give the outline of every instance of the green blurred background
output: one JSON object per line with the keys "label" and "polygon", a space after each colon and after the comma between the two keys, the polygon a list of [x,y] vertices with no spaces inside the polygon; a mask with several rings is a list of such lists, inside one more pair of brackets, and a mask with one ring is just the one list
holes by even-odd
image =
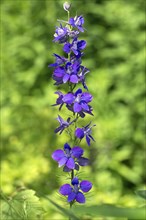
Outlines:
{"label": "green blurred background", "polygon": [[[107,203],[125,206],[135,206],[140,204],[141,200],[136,196],[135,191],[139,189],[144,189],[146,178],[144,165],[146,157],[146,153],[144,145],[144,106],[145,86],[144,75],[145,59],[144,55],[145,25],[144,0],[87,0],[77,1],[73,0],[72,5],[71,16],[83,15],[85,20],[85,32],[81,34],[81,38],[87,40],[87,46],[83,60],[83,64],[91,70],[86,79],[90,91],[94,97],[92,104],[94,111],[94,117],[87,116],[85,120],[80,122],[82,126],[92,120],[96,124],[93,135],[96,140],[89,149],[84,141],[80,145],[85,148],[86,155],[90,157],[91,167],[81,169],[80,177],[91,179],[94,185],[92,192],[87,197],[87,204],[95,204]],[[55,149],[60,148],[69,140],[65,133],[61,136],[54,134],[54,129],[59,125],[55,119],[58,114],[58,108],[50,106],[55,103],[56,97],[54,93],[56,88],[51,77],[53,69],[47,68],[49,64],[54,62],[53,53],[63,54],[61,45],[52,43],[55,26],[59,24],[56,19],[67,20],[67,14],[62,7],[64,1],[36,0],[2,0],[1,5],[2,31],[2,50],[1,56],[2,60],[1,75],[2,80],[1,111],[1,122],[2,126],[1,137],[2,144],[1,161],[2,172],[1,185],[3,191],[6,195],[10,195],[22,187],[33,189],[42,200],[43,206],[47,210],[46,219],[61,219],[60,215],[54,212],[47,201],[43,199],[47,194],[64,206],[64,202],[57,192],[59,186],[66,182],[66,176],[51,158],[51,154]],[[67,117],[70,113],[64,109],[60,115]]]}

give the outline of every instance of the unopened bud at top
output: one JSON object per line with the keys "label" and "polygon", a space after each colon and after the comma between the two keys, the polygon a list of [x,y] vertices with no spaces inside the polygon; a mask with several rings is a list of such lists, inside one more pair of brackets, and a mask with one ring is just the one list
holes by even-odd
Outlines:
{"label": "unopened bud at top", "polygon": [[71,6],[71,4],[67,2],[66,1],[63,5],[63,7],[65,11],[69,11],[69,10]]}

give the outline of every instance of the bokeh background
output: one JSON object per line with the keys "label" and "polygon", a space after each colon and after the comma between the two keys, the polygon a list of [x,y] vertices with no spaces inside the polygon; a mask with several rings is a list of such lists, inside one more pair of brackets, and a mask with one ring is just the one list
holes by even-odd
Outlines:
{"label": "bokeh background", "polygon": [[[80,177],[87,178],[92,181],[94,186],[92,191],[87,197],[87,204],[94,204],[109,203],[128,207],[140,205],[141,201],[134,192],[139,189],[144,189],[146,180],[145,169],[146,152],[144,140],[145,113],[144,108],[145,86],[144,72],[145,64],[144,44],[145,38],[145,24],[144,0],[73,0],[72,5],[71,16],[83,15],[85,20],[85,31],[80,38],[87,40],[87,46],[83,60],[83,64],[91,70],[86,79],[90,91],[94,97],[92,104],[94,111],[94,117],[88,116],[81,122],[81,126],[91,121],[96,124],[94,128],[93,135],[96,140],[89,149],[84,141],[81,142],[91,161],[91,166],[81,169]],[[58,19],[67,20],[67,13],[61,8],[64,1],[56,0],[1,0],[2,42],[1,56],[2,60],[1,73],[2,82],[1,87],[2,91],[1,98],[1,122],[2,126],[1,137],[2,144],[1,161],[2,172],[1,185],[3,192],[7,195],[11,195],[22,187],[35,190],[47,212],[45,219],[61,219],[60,215],[56,212],[44,198],[48,195],[60,204],[67,207],[66,203],[57,193],[59,186],[65,182],[67,177],[51,158],[51,154],[54,150],[63,146],[69,139],[65,133],[61,136],[54,134],[54,129],[59,125],[55,119],[58,114],[58,108],[50,106],[55,103],[56,97],[53,93],[57,90],[51,77],[53,69],[47,68],[49,64],[54,62],[53,53],[63,54],[61,45],[52,43],[55,26],[59,25]],[[64,109],[60,114],[66,118],[70,113]]]}

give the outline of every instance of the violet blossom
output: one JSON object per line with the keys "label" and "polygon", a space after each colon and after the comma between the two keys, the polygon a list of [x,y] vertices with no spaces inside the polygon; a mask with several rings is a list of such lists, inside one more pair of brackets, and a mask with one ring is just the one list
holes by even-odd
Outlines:
{"label": "violet blossom", "polygon": [[91,140],[95,141],[91,134],[92,134],[92,129],[90,129],[94,126],[95,126],[97,125],[90,126],[91,122],[89,124],[81,128],[76,128],[75,132],[75,136],[80,139],[84,138],[85,137],[86,137],[86,141],[88,145],[89,147],[90,145],[90,140]]}
{"label": "violet blossom", "polygon": [[64,150],[60,149],[55,150],[52,155],[52,158],[59,163],[59,167],[64,166],[64,170],[65,172],[72,171],[70,170],[77,168],[75,169],[79,170],[79,164],[80,166],[84,166],[88,165],[88,159],[81,156],[83,155],[84,151],[81,147],[78,146],[74,146],[72,149],[68,143],[67,142],[64,146]]}
{"label": "violet blossom", "polygon": [[68,196],[67,200],[69,203],[75,201],[77,201],[79,203],[85,203],[86,199],[84,195],[84,193],[85,193],[90,191],[92,187],[92,183],[90,181],[84,180],[80,182],[79,181],[77,177],[74,177],[71,182],[71,186],[70,184],[65,184],[60,187],[59,191],[62,195],[67,196]]}

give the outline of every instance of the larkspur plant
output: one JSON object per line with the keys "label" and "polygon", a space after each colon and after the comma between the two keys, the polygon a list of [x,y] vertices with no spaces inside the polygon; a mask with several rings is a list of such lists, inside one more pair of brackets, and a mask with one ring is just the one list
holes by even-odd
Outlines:
{"label": "larkspur plant", "polygon": [[[89,165],[89,159],[84,157],[83,158],[84,150],[76,143],[81,141],[85,136],[87,143],[89,147],[91,140],[95,141],[91,134],[93,125],[91,126],[91,122],[81,128],[77,127],[77,122],[79,118],[82,119],[88,114],[93,115],[92,111],[93,111],[92,107],[89,104],[93,99],[92,95],[88,92],[88,88],[85,79],[86,75],[89,71],[85,66],[81,65],[84,53],[83,51],[87,44],[85,40],[80,40],[78,39],[80,32],[84,32],[83,23],[84,25],[84,20],[83,16],[75,16],[74,18],[70,17],[70,4],[66,2],[63,6],[65,11],[67,11],[68,15],[68,21],[60,21],[59,27],[57,27],[54,35],[54,42],[58,43],[63,45],[63,50],[65,57],[54,53],[55,61],[54,63],[49,65],[49,67],[53,67],[54,69],[52,77],[55,82],[54,85],[57,86],[63,84],[68,84],[68,92],[65,94],[60,91],[56,91],[55,94],[58,95],[56,102],[53,106],[59,106],[59,112],[64,105],[68,110],[72,112],[72,116],[67,118],[65,121],[59,114],[56,120],[59,122],[59,126],[55,129],[55,133],[62,134],[65,129],[71,137],[70,129],[71,126],[74,125],[75,129],[72,137],[71,138],[73,147],[69,146],[72,144],[65,143],[63,149],[59,149],[55,150],[52,154],[52,158],[57,162],[59,167],[63,167],[63,172],[68,172],[70,175],[70,184],[67,183],[61,186],[59,190],[60,194],[67,197],[67,202],[70,203],[70,207],[76,202],[81,203],[85,203],[86,199],[84,193],[90,191],[92,187],[92,183],[88,180],[84,180],[80,181],[78,177],[78,173],[81,167]],[[80,87],[75,91],[75,87],[81,84],[86,91],[83,91]]]}

